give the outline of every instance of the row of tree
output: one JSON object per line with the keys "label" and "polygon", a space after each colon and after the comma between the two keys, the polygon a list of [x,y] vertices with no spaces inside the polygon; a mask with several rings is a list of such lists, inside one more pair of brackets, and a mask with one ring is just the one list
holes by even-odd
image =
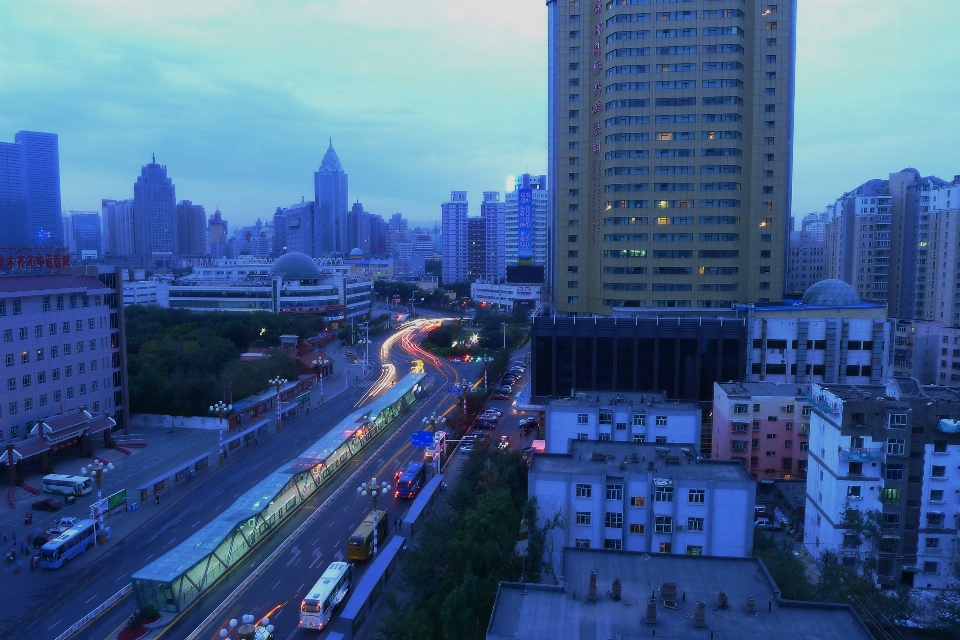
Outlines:
{"label": "row of tree", "polygon": [[221,313],[195,314],[188,311],[150,306],[130,306],[125,309],[126,338],[131,411],[135,413],[156,413],[181,416],[207,415],[209,406],[220,400],[240,399],[267,389],[269,379],[278,376],[294,380],[297,374],[295,362],[277,349],[264,358],[248,363],[240,362],[239,355],[252,347],[279,348],[281,334],[292,334],[308,337],[321,333],[325,328],[318,317],[298,314],[277,315],[264,312],[236,314]]}

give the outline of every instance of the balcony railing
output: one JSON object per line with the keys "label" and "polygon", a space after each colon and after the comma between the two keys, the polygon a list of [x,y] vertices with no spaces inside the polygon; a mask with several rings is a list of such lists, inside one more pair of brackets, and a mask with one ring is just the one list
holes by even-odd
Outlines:
{"label": "balcony railing", "polygon": [[879,460],[882,455],[882,447],[874,448],[840,448],[840,459],[844,461],[852,462],[872,461]]}

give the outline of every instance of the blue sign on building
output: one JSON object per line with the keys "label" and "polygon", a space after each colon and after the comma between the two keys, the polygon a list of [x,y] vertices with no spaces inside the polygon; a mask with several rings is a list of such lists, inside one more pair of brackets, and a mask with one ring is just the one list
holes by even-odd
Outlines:
{"label": "blue sign on building", "polygon": [[532,188],[521,188],[517,190],[518,219],[517,238],[517,255],[519,264],[530,264],[533,257],[533,241],[532,234],[533,230],[532,211]]}
{"label": "blue sign on building", "polygon": [[434,433],[431,431],[416,431],[411,433],[411,445],[415,447],[429,447],[434,445]]}

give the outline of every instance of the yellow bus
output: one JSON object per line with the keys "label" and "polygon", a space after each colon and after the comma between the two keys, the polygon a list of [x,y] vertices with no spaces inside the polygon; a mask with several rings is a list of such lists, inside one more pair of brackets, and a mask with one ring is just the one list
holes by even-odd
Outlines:
{"label": "yellow bus", "polygon": [[378,547],[382,547],[388,535],[389,529],[389,515],[386,510],[376,510],[369,513],[350,537],[348,543],[348,560],[355,561],[365,561],[369,559],[373,552],[374,523],[376,523],[376,528]]}

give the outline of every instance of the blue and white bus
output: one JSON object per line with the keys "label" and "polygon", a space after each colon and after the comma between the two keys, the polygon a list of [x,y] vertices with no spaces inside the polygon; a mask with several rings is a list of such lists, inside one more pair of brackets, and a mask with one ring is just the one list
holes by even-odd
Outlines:
{"label": "blue and white bus", "polygon": [[327,568],[320,579],[308,593],[301,603],[301,617],[299,627],[308,629],[323,630],[329,622],[336,608],[344,600],[352,585],[352,576],[353,566],[345,562],[333,562]]}
{"label": "blue and white bus", "polygon": [[58,494],[80,496],[89,494],[92,490],[93,486],[93,480],[89,477],[69,475],[53,474],[43,476],[42,483],[42,488],[44,492]]}
{"label": "blue and white bus", "polygon": [[53,569],[59,568],[74,557],[82,553],[95,544],[96,530],[96,524],[94,520],[87,519],[80,521],[53,539],[44,544],[40,551],[40,559],[39,563],[42,568]]}

